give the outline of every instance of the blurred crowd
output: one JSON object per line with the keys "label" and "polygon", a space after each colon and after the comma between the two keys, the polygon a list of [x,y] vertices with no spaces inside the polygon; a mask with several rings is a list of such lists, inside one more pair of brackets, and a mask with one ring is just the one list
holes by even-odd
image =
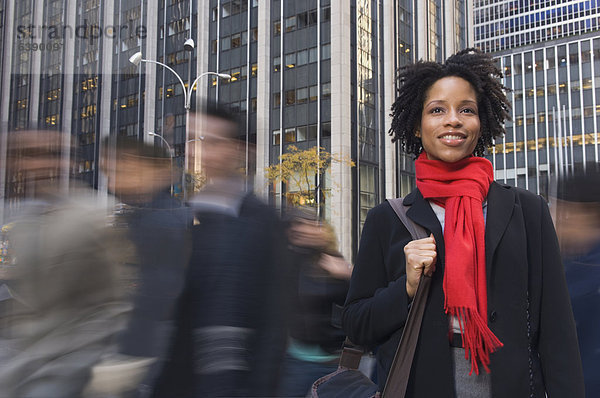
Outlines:
{"label": "blurred crowd", "polygon": [[[173,195],[173,181],[179,178],[169,152],[158,145],[127,137],[113,137],[103,141],[100,166],[110,192],[108,203],[87,187],[61,183],[70,169],[65,151],[72,151],[66,136],[55,131],[21,131],[8,134],[7,169],[23,181],[28,194],[0,232],[0,389],[3,397],[304,397],[314,380],[336,369],[344,336],[340,319],[353,266],[339,253],[334,229],[321,219],[316,208],[288,208],[282,216],[251,193],[240,171],[245,154],[245,144],[237,140],[240,132],[236,116],[210,103],[206,111],[193,116],[201,140],[204,186],[183,201]],[[553,207],[579,336],[588,396],[600,396],[600,327],[600,171],[592,164],[560,181]]]}
{"label": "blurred crowd", "polygon": [[7,133],[7,171],[21,182],[26,193],[2,230],[0,289],[0,395],[4,397],[230,397],[305,396],[314,380],[335,369],[345,334],[340,330],[340,317],[352,268],[337,249],[336,235],[314,208],[290,208],[282,215],[253,195],[240,171],[245,155],[245,142],[238,141],[241,126],[235,114],[209,103],[205,112],[191,115],[202,145],[203,186],[197,192],[189,191],[185,201],[173,194],[174,181],[180,181],[181,170],[174,170],[170,152],[158,144],[129,137],[111,137],[102,142],[99,167],[109,190],[108,200],[87,187],[68,182],[70,145],[67,136],[55,131],[22,131]]}
{"label": "blurred crowd", "polygon": [[600,165],[596,163],[580,164],[567,176],[559,180],[555,204],[555,222],[563,259],[576,325],[585,381],[586,397],[600,397],[600,335]]}

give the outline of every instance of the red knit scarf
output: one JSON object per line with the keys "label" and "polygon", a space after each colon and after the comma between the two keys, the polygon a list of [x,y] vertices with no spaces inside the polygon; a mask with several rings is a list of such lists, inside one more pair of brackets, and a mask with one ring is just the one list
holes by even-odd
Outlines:
{"label": "red knit scarf", "polygon": [[443,284],[445,296],[445,310],[448,315],[458,317],[466,358],[471,360],[471,375],[473,370],[479,375],[478,360],[489,374],[489,354],[503,345],[487,326],[487,298],[485,252],[485,225],[482,206],[493,178],[493,166],[489,160],[478,157],[469,157],[454,163],[433,160],[429,160],[424,151],[415,162],[417,186],[424,198],[429,199],[445,207],[445,225],[444,230],[445,252],[445,270]]}

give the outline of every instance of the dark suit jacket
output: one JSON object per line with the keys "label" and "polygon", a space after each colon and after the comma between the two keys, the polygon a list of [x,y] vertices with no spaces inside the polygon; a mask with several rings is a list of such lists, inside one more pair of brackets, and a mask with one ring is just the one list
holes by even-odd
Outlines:
{"label": "dark suit jacket", "polygon": [[[285,253],[285,235],[275,211],[249,193],[243,199],[238,216],[214,212],[195,212],[197,223],[191,227],[192,241],[192,253],[178,312],[169,360],[158,380],[154,397],[209,397],[218,396],[261,397],[274,396],[277,390],[278,374],[285,350],[286,335],[285,313],[286,309],[284,276],[287,267]],[[237,333],[230,342],[228,335],[221,334],[222,340],[215,339],[209,330],[222,330],[249,331],[244,340]],[[241,365],[236,371],[229,366],[226,370],[214,369],[229,361]]]}
{"label": "dark suit jacket", "polygon": [[[494,397],[529,397],[530,387],[529,345],[533,350],[531,355],[535,396],[542,396],[545,390],[550,397],[583,397],[583,379],[574,323],[556,236],[546,203],[542,198],[521,189],[492,183],[487,198],[488,203],[485,236],[488,297],[488,325],[505,346],[491,355],[492,392]],[[407,317],[408,303],[406,285],[404,247],[412,238],[387,202],[370,210],[364,226],[358,254],[343,315],[343,327],[353,343],[378,347],[378,378],[382,389]],[[433,233],[437,243],[438,257],[414,359],[407,393],[407,397],[454,397],[454,385],[451,354],[448,339],[448,320],[444,310],[443,276],[444,272],[444,241],[440,224],[427,201],[415,190],[405,198],[404,203],[412,206],[406,213],[411,219]],[[528,339],[528,316],[530,331]]]}
{"label": "dark suit jacket", "polygon": [[137,287],[132,299],[133,307],[127,327],[119,337],[120,353],[142,357],[159,357],[164,355],[168,326],[174,318],[175,305],[183,287],[185,272],[190,256],[190,238],[187,226],[189,210],[167,193],[158,193],[150,203],[138,204],[127,216],[129,237],[136,247],[139,269]]}

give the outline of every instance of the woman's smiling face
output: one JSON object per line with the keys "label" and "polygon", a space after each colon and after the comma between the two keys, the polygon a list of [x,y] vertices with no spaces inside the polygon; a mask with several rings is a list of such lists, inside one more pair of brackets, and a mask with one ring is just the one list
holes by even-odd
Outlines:
{"label": "woman's smiling face", "polygon": [[423,148],[429,159],[453,163],[472,155],[481,134],[476,91],[469,82],[459,77],[450,76],[439,79],[429,88],[424,101],[420,126],[415,135],[421,139]]}

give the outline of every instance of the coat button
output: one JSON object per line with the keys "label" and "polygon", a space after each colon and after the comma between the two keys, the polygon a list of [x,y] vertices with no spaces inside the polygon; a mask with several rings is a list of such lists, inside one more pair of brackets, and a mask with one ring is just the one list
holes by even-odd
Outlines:
{"label": "coat button", "polygon": [[492,311],[490,314],[489,319],[491,323],[492,321],[492,323],[496,321],[497,317],[497,315],[496,311]]}

